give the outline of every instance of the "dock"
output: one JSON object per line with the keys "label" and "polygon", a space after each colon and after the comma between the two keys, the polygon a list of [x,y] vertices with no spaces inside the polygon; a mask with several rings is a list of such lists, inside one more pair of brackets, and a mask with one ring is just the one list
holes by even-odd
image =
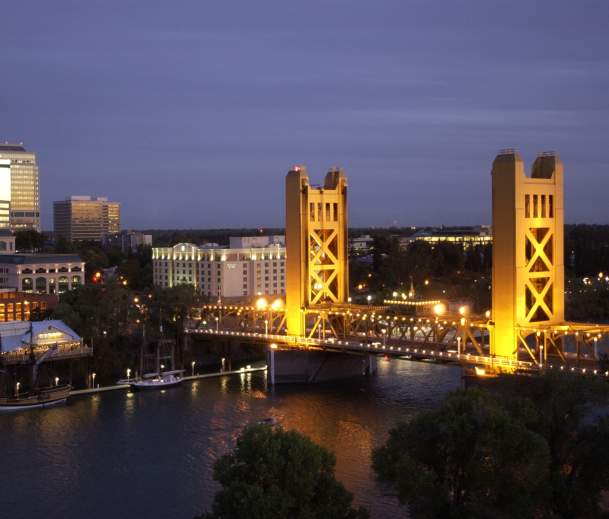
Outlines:
{"label": "dock", "polygon": [[[182,381],[190,381],[211,378],[216,378],[226,376],[238,375],[263,371],[267,369],[267,365],[259,367],[242,368],[238,370],[214,372],[191,375],[182,377]],[[130,384],[115,384],[117,385],[106,386],[102,386],[94,388],[89,388],[70,391],[70,396],[75,396],[101,393],[110,391],[130,389]]]}

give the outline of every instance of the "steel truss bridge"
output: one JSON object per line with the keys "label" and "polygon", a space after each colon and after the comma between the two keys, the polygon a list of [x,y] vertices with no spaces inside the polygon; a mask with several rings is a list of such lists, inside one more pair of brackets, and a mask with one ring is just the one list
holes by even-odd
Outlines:
{"label": "steel truss bridge", "polygon": [[478,373],[484,374],[486,370],[509,372],[538,372],[545,369],[568,371],[609,377],[609,371],[601,371],[599,363],[599,354],[609,334],[609,326],[580,323],[566,323],[559,325],[538,325],[529,328],[517,327],[518,350],[513,358],[504,358],[491,355],[490,348],[493,323],[482,316],[465,316],[458,313],[439,316],[433,314],[430,305],[422,304],[423,312],[414,315],[398,305],[377,306],[346,304],[320,305],[301,310],[306,336],[297,336],[286,333],[286,309],[274,304],[263,309],[256,305],[210,304],[193,309],[194,317],[185,328],[185,334],[260,344],[274,348],[314,349],[358,354],[367,353],[418,361],[434,361],[475,367]]}

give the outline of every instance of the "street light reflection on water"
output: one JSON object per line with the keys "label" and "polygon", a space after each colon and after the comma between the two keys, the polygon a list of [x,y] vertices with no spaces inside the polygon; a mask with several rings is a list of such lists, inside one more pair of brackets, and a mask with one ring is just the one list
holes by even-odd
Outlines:
{"label": "street light reflection on water", "polygon": [[192,517],[209,507],[217,487],[212,478],[213,463],[232,446],[243,427],[270,417],[285,428],[297,430],[336,453],[336,475],[356,497],[356,502],[370,508],[372,517],[383,519],[405,514],[376,482],[370,466],[371,450],[385,440],[389,428],[419,410],[434,405],[450,390],[460,386],[460,370],[453,367],[393,360],[389,362],[378,361],[378,376],[326,384],[275,386],[271,391],[262,372],[183,382],[181,386],[163,391],[130,392],[118,391],[72,398],[67,406],[6,416],[0,418],[0,455],[11,471],[0,471],[0,485],[13,519],[34,517],[59,518],[153,517],[158,518]]}

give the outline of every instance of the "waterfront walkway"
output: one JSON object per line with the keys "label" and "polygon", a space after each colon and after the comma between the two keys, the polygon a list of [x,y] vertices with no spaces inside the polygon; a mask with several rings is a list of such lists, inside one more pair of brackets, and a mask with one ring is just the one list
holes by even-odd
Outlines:
{"label": "waterfront walkway", "polygon": [[[214,378],[218,377],[263,371],[267,369],[266,365],[259,367],[242,368],[238,370],[226,371],[198,374],[182,377],[182,381],[187,381],[210,378]],[[91,394],[124,389],[130,389],[130,384],[115,384],[117,385],[106,386],[102,386],[94,388],[89,388],[77,390],[73,390],[70,392],[70,396],[74,396]]]}

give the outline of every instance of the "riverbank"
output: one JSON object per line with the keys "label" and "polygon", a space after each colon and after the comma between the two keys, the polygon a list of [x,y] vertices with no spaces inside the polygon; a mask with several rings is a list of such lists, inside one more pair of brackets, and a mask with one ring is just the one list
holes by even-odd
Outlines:
{"label": "riverbank", "polygon": [[[226,371],[198,374],[187,376],[183,376],[181,380],[188,381],[219,377],[264,371],[267,369],[266,365],[258,367],[251,367],[249,368],[245,367],[238,370]],[[70,396],[75,396],[93,394],[117,390],[130,389],[130,384],[116,384],[116,385],[96,387],[97,388],[89,388],[77,390],[73,390],[70,392]]]}

